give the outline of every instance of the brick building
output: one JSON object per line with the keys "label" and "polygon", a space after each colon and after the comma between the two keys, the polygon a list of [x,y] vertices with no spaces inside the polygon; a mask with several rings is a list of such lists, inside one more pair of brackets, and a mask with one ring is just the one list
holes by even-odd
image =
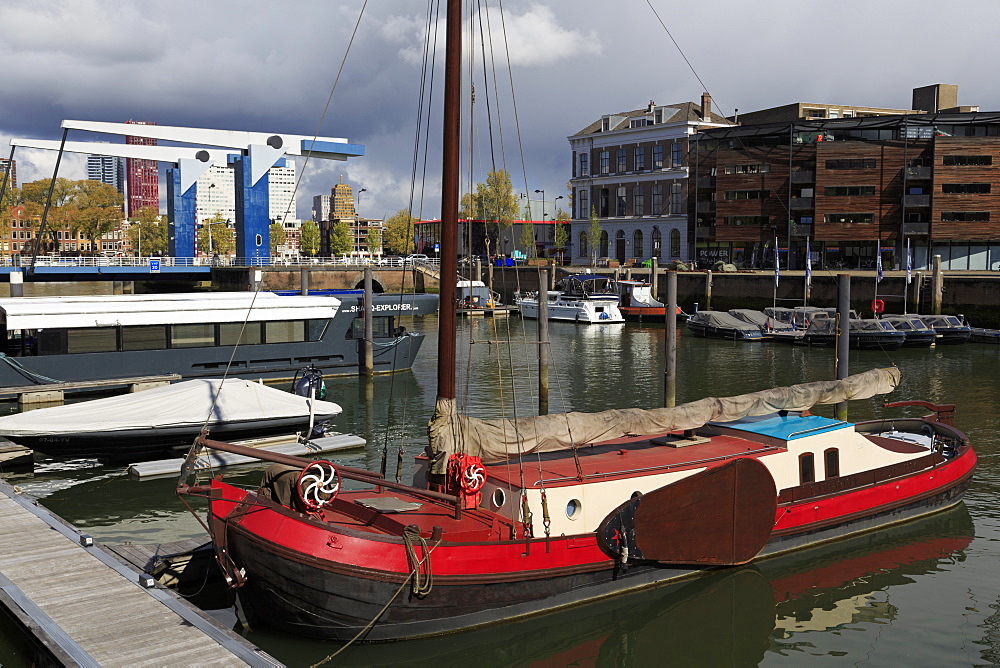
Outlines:
{"label": "brick building", "polygon": [[[772,266],[776,243],[783,267],[803,268],[807,238],[816,267],[874,268],[878,252],[886,269],[906,267],[907,247],[912,248],[913,269],[926,268],[933,255],[941,255],[946,269],[1000,269],[1000,136],[1000,112],[983,113],[951,103],[946,110],[806,121],[802,120],[702,130],[687,158],[698,178],[690,179],[688,195],[692,242],[702,267],[720,259],[745,267]],[[934,99],[957,102],[945,92]],[[916,89],[914,107],[920,101]]]}
{"label": "brick building", "polygon": [[[655,257],[661,262],[688,259],[688,209],[686,205],[690,137],[701,130],[731,126],[731,122],[711,111],[711,97],[704,93],[701,104],[690,102],[668,105],[657,105],[651,101],[644,109],[605,115],[568,139],[572,150],[572,212],[570,254],[574,263],[588,264],[596,251],[597,257],[640,261]],[[592,210],[599,217],[602,231],[599,239],[588,239]]]}

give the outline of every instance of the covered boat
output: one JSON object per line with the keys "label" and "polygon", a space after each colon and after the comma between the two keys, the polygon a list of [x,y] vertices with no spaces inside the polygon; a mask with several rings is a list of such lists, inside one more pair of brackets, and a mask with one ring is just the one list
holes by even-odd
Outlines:
{"label": "covered boat", "polygon": [[48,455],[66,457],[96,457],[109,460],[132,461],[185,452],[204,427],[215,438],[237,439],[307,430],[311,422],[320,424],[343,412],[338,404],[297,395],[243,379],[229,378],[224,381],[220,379],[197,379],[130,394],[68,404],[0,417],[0,436]]}
{"label": "covered boat", "polygon": [[730,309],[728,314],[738,319],[756,326],[765,334],[769,335],[775,332],[791,332],[796,329],[793,325],[787,322],[776,320],[763,312],[751,309]]}
{"label": "covered boat", "polygon": [[747,321],[733,316],[728,313],[716,311],[697,311],[687,321],[687,328],[696,336],[707,338],[738,340],[764,340],[764,334],[758,326]]}
{"label": "covered boat", "polygon": [[890,315],[879,318],[883,321],[888,322],[897,330],[905,334],[904,347],[929,347],[935,344],[937,336],[936,331],[925,323],[918,317],[906,315]]}
{"label": "covered boat", "polygon": [[[851,349],[883,350],[887,351],[896,350],[903,346],[906,338],[905,334],[896,330],[891,323],[886,320],[876,319],[849,319],[849,345]],[[836,319],[824,317],[812,321],[801,338],[801,342],[811,346],[835,347],[836,338]]]}

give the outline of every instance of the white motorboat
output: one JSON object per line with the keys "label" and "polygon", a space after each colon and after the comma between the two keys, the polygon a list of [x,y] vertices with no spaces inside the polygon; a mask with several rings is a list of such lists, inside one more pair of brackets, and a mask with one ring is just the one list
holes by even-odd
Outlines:
{"label": "white motorboat", "polygon": [[[619,308],[619,296],[614,289],[613,282],[607,277],[591,275],[577,275],[563,279],[563,290],[547,293],[547,318],[552,320],[591,324],[624,323],[624,318]],[[516,300],[523,318],[538,319],[539,297],[537,292],[516,295]]]}

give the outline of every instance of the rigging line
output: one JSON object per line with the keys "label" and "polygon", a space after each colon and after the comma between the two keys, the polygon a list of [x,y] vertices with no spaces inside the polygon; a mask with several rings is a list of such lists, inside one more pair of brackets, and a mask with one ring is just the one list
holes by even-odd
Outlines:
{"label": "rigging line", "polygon": [[709,90],[707,86],[703,81],[684,52],[667,27],[652,4],[651,0],[646,0],[648,5],[664,30],[695,77],[702,86],[705,91]]}
{"label": "rigging line", "polygon": [[363,4],[335,78],[319,121],[307,154],[301,170],[299,170],[289,203],[283,216],[283,220],[287,217],[295,204],[295,200],[302,178],[308,167],[311,157],[312,150],[322,129],[324,122],[343,71],[367,5],[369,0],[364,0]]}

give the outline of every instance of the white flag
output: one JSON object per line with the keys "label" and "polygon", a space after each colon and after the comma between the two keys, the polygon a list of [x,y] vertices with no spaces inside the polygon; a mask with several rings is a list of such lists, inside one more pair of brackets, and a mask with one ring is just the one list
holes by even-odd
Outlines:
{"label": "white flag", "polygon": [[912,257],[910,243],[910,239],[907,239],[907,254],[906,283],[910,284],[912,280]]}

